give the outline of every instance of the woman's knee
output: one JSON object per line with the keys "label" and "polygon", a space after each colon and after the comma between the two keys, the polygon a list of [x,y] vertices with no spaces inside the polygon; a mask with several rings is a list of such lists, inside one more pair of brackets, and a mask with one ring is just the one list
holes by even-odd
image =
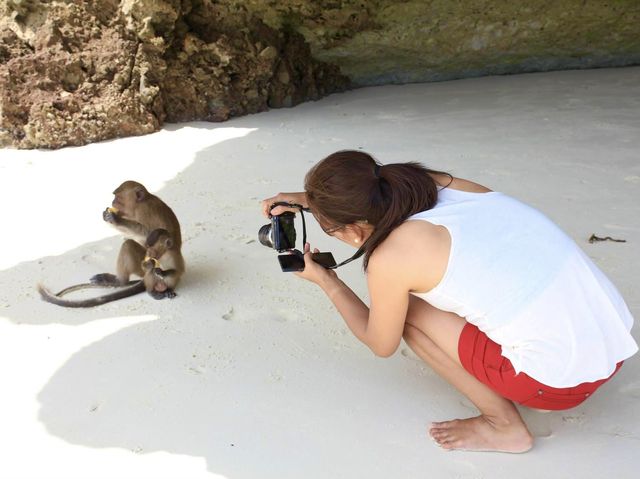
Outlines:
{"label": "woman's knee", "polygon": [[466,324],[466,320],[455,313],[441,310],[435,307],[421,299],[412,296],[409,306],[405,322],[417,328],[437,342],[437,338],[441,336],[444,331],[445,334],[454,333],[459,333]]}
{"label": "woman's knee", "polygon": [[462,330],[467,323],[465,319],[454,313],[440,310],[420,299],[413,297],[410,302],[403,333],[403,337],[408,345],[413,349],[419,348],[430,355],[436,355],[441,352],[445,353],[452,359],[459,361],[458,354],[458,342]]}
{"label": "woman's knee", "polygon": [[416,339],[416,333],[420,331],[414,326],[407,321],[404,326],[403,333],[403,337],[404,341],[408,343],[408,344],[415,341]]}

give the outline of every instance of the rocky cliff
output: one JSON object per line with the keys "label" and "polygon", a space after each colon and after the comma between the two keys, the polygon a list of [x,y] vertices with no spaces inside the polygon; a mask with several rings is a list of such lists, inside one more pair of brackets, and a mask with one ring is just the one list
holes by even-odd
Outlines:
{"label": "rocky cliff", "polygon": [[640,63],[640,3],[636,0],[530,0],[526,3],[503,0],[431,0],[417,1],[365,0],[67,0],[1,0],[0,5],[0,145],[27,148],[54,148],[155,131],[164,123],[197,120],[218,121],[271,108],[287,107],[355,86],[450,79],[471,76],[556,69],[630,65]]}

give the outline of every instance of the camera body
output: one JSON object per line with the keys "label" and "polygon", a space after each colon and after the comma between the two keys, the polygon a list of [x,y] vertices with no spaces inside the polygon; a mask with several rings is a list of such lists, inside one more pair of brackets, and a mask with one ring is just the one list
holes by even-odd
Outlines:
{"label": "camera body", "polygon": [[271,223],[263,226],[259,229],[258,236],[260,243],[281,253],[295,249],[296,233],[294,223],[295,214],[290,212],[284,212],[280,215],[271,217]]}
{"label": "camera body", "polygon": [[[296,238],[296,232],[294,222],[295,214],[291,212],[284,212],[279,215],[270,217],[270,224],[264,225],[259,229],[258,236],[259,242],[265,246],[274,249],[282,254],[278,255],[278,259],[283,272],[303,271],[305,266],[304,257],[303,253],[295,248]],[[330,252],[324,253],[312,253],[312,259],[326,268],[332,268],[336,266],[335,260]],[[284,203],[276,203],[271,205],[271,209],[279,205],[299,208],[302,217],[303,227],[303,243],[306,242],[306,229],[302,206]]]}

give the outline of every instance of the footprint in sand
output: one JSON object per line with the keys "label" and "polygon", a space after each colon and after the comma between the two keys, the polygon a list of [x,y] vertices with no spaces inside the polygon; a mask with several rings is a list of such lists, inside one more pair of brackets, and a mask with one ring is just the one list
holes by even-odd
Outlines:
{"label": "footprint in sand", "polygon": [[629,182],[635,184],[640,184],[640,176],[634,175],[630,175],[632,176],[626,176],[624,179],[624,181]]}
{"label": "footprint in sand", "polygon": [[420,362],[422,361],[413,351],[407,348],[402,348],[400,354],[401,352],[401,355],[409,359]]}
{"label": "footprint in sand", "polygon": [[246,244],[250,244],[255,242],[255,238],[249,236],[245,234],[235,234],[231,233],[233,234],[228,234],[224,236],[225,239],[230,241],[235,242]]}
{"label": "footprint in sand", "polygon": [[580,425],[584,424],[587,420],[585,413],[580,413],[576,414],[570,414],[564,415],[562,416],[562,420],[564,423]]}
{"label": "footprint in sand", "polygon": [[192,374],[199,375],[204,374],[206,371],[206,367],[202,365],[197,365],[199,366],[192,366],[187,368],[187,371]]}

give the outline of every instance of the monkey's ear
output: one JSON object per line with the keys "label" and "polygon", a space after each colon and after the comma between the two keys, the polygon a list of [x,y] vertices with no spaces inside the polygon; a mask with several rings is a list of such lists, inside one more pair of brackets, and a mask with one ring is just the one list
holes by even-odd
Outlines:
{"label": "monkey's ear", "polygon": [[167,238],[165,241],[165,246],[167,249],[171,249],[173,247],[174,243],[172,239],[171,238]]}
{"label": "monkey's ear", "polygon": [[146,190],[142,187],[136,187],[134,191],[135,191],[136,198],[137,202],[139,202],[145,199],[146,195]]}

